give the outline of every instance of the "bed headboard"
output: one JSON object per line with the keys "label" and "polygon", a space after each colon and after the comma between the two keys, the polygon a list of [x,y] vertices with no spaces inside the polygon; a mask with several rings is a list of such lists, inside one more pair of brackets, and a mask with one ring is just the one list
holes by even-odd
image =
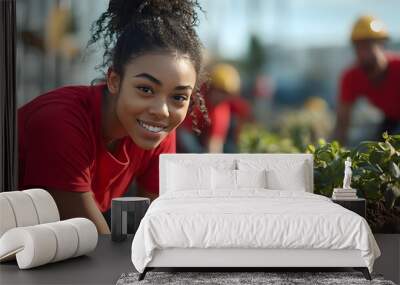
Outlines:
{"label": "bed headboard", "polygon": [[242,163],[242,165],[256,163],[270,165],[279,168],[280,165],[295,165],[302,164],[303,166],[302,171],[304,175],[305,183],[305,191],[313,193],[313,154],[213,154],[207,153],[205,154],[161,154],[159,161],[159,187],[160,195],[167,191],[167,166],[169,162],[179,163],[189,165],[208,165],[212,166],[224,164],[232,166],[233,169],[238,169],[238,164]]}

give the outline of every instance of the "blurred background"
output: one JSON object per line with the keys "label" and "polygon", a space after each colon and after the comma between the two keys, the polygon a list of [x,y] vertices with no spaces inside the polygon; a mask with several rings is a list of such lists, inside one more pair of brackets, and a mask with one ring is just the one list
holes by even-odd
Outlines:
{"label": "blurred background", "polygon": [[[205,48],[205,57],[210,66],[217,62],[227,63],[235,68],[240,78],[240,84],[235,93],[235,104],[230,104],[231,112],[227,133],[221,151],[230,152],[304,152],[308,143],[315,143],[319,140],[331,140],[335,123],[339,81],[342,71],[355,60],[350,38],[351,30],[355,21],[360,15],[369,14],[376,16],[386,25],[390,38],[386,45],[387,49],[400,53],[400,0],[231,0],[200,0],[206,14],[201,14],[198,31]],[[86,48],[90,33],[90,26],[108,6],[107,0],[17,0],[17,103],[19,107],[46,91],[65,85],[89,84],[95,79],[103,76],[95,67],[102,62],[102,46]],[[352,117],[347,146],[357,145],[361,140],[372,139],[383,116],[380,111],[362,99],[357,101]],[[208,148],[193,148],[197,152],[208,152]]]}

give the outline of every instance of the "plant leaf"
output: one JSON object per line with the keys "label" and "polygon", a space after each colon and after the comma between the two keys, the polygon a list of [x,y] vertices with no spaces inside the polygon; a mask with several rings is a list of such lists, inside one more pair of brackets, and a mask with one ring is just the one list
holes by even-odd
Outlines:
{"label": "plant leaf", "polygon": [[400,179],[400,170],[398,165],[392,161],[391,161],[389,165],[389,168],[391,172],[392,176],[393,176],[398,179],[399,177]]}
{"label": "plant leaf", "polygon": [[319,158],[324,161],[327,162],[331,161],[332,157],[331,153],[330,153],[327,151],[323,151],[319,153]]}
{"label": "plant leaf", "polygon": [[396,155],[396,151],[395,149],[390,142],[386,142],[386,144],[388,147],[390,151],[390,156],[388,157],[392,157],[395,153]]}
{"label": "plant leaf", "polygon": [[378,142],[374,141],[363,141],[357,146],[357,150],[359,148],[366,148],[370,149],[374,147],[379,147],[379,146]]}
{"label": "plant leaf", "polygon": [[307,146],[307,150],[311,153],[315,153],[315,146],[310,144]]}
{"label": "plant leaf", "polygon": [[395,185],[391,184],[389,184],[388,186],[387,184],[387,189],[386,189],[384,197],[385,197],[385,203],[386,207],[390,209],[393,208],[394,205],[397,198],[398,199],[400,196],[400,188]]}
{"label": "plant leaf", "polygon": [[378,164],[383,163],[383,162],[387,157],[386,151],[376,150],[377,151],[372,151],[370,154],[370,162],[374,164]]}

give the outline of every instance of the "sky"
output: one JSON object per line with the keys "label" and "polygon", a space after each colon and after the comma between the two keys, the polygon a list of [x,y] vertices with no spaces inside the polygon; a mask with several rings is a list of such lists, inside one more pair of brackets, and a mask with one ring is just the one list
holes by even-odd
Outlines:
{"label": "sky", "polygon": [[[251,33],[259,36],[263,43],[281,46],[286,50],[293,48],[302,49],[317,47],[345,46],[349,44],[349,37],[352,25],[358,16],[365,13],[373,14],[383,20],[388,28],[393,40],[400,41],[400,4],[400,0],[198,0],[207,14],[200,13],[200,22],[198,30],[201,39],[205,47],[213,52],[218,54],[225,58],[234,60],[246,54]],[[78,21],[79,30],[78,37],[83,46],[87,43],[90,25],[108,7],[108,0],[72,1]],[[71,81],[87,81],[87,77],[92,79],[99,75],[94,68],[95,63],[91,62],[80,67],[81,69]],[[90,60],[94,61],[102,54],[99,49],[96,53],[89,52]],[[31,19],[30,26],[35,26],[35,17]],[[33,5],[31,9],[42,9],[38,6]],[[82,73],[87,75],[82,79]]]}
{"label": "sky", "polygon": [[236,58],[241,56],[246,52],[249,38],[251,34],[256,34],[264,43],[299,48],[322,46],[343,46],[348,44],[351,28],[354,22],[360,15],[369,14],[376,16],[385,23],[393,40],[400,41],[400,0],[327,0],[321,1],[313,0],[202,0],[200,2],[206,14],[201,17],[198,31],[206,47],[215,49],[229,58]]}
{"label": "sky", "polygon": [[[266,44],[280,45],[286,47],[303,48],[323,46],[343,46],[349,44],[349,39],[351,28],[357,17],[363,14],[371,14],[382,20],[387,27],[393,40],[400,41],[400,0],[199,0],[200,4],[206,13],[200,13],[200,22],[198,30],[201,39],[206,47],[223,54],[227,57],[234,59],[245,54],[247,50],[249,37],[254,33]],[[80,9],[83,14],[89,12],[91,17],[99,15],[109,5],[107,0],[96,1],[96,5],[92,5],[94,0],[81,2]]]}

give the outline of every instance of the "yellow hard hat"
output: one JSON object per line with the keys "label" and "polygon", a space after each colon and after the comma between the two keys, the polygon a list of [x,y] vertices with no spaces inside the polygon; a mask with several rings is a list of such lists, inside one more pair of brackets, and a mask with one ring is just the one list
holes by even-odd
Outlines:
{"label": "yellow hard hat", "polygon": [[311,96],[305,101],[304,106],[305,109],[311,111],[323,111],[327,109],[327,105],[326,101],[322,98],[321,97]]}
{"label": "yellow hard hat", "polygon": [[228,64],[217,64],[212,68],[210,73],[211,85],[228,93],[233,94],[240,92],[240,76],[237,70],[232,66]]}
{"label": "yellow hard hat", "polygon": [[372,39],[388,39],[388,33],[386,28],[384,24],[378,19],[372,16],[364,15],[359,18],[355,23],[352,30],[351,36],[351,40],[354,41]]}

